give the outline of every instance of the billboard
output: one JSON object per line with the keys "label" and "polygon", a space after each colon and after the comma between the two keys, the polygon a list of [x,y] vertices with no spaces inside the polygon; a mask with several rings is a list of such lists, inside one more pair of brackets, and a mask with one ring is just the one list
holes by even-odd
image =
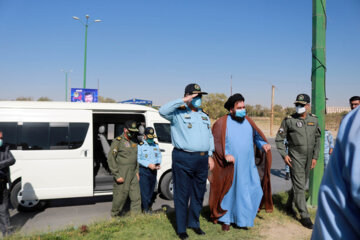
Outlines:
{"label": "billboard", "polygon": [[98,89],[93,89],[75,88],[71,88],[71,102],[98,102]]}

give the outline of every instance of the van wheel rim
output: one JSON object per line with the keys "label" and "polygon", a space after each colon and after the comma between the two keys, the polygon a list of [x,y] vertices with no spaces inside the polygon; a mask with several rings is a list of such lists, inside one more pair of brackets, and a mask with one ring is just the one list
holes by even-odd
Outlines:
{"label": "van wheel rim", "polygon": [[173,189],[173,180],[171,180],[169,184],[169,192],[173,195],[174,194]]}
{"label": "van wheel rim", "polygon": [[19,204],[20,205],[24,207],[29,208],[36,206],[39,202],[39,200],[38,199],[34,200],[23,200],[22,197],[22,191],[19,191],[17,195],[17,200]]}

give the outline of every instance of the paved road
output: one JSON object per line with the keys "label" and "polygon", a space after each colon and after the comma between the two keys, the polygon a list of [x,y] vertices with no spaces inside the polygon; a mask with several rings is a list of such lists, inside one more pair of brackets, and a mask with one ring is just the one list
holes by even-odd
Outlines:
{"label": "paved road", "polygon": [[[11,210],[11,221],[13,225],[20,229],[20,232],[25,234],[30,233],[37,232],[52,231],[64,228],[67,226],[76,226],[106,219],[110,219],[110,213],[112,196],[102,196],[104,197],[86,198],[81,198],[49,201],[48,205],[42,212],[20,213],[15,210]],[[269,139],[272,146],[273,159],[271,173],[272,192],[275,193],[287,190],[291,188],[291,181],[284,181],[284,163],[277,151],[274,143],[274,139]],[[173,201],[165,200],[160,196],[158,195],[153,206],[153,210],[165,208],[173,208]],[[208,205],[208,196],[209,192],[207,190],[205,198],[204,205]],[[209,185],[207,189],[209,190]]]}

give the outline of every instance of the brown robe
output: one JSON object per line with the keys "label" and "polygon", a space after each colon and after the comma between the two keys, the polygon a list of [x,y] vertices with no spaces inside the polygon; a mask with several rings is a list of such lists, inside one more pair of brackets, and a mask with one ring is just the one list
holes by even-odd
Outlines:
{"label": "brown robe", "polygon": [[[216,224],[218,219],[225,214],[227,210],[223,210],[221,207],[221,203],[224,197],[229,190],[232,184],[234,171],[234,165],[231,163],[227,163],[225,159],[225,140],[227,119],[228,115],[226,115],[217,120],[212,127],[212,131],[214,138],[215,151],[213,155],[214,163],[214,167],[209,177],[209,180],[211,184],[210,190],[209,203],[211,214],[211,218]],[[272,160],[271,151],[265,152],[257,148],[254,143],[255,162],[257,166],[261,182],[263,192],[263,196],[259,208],[260,209],[265,207],[266,212],[273,212],[273,205],[270,180],[270,172]],[[268,142],[265,136],[262,132],[250,118],[246,116],[246,118],[254,130],[268,143]]]}

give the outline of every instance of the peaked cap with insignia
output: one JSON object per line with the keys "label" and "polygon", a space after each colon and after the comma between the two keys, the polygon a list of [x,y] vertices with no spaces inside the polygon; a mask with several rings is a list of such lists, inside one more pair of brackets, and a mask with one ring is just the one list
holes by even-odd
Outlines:
{"label": "peaked cap with insignia", "polygon": [[295,100],[294,104],[298,103],[306,105],[306,104],[310,103],[310,99],[309,95],[305,94],[299,94],[298,96],[297,94],[296,101]]}
{"label": "peaked cap with insignia", "polygon": [[187,85],[185,89],[185,95],[188,94],[195,94],[205,95],[209,94],[206,92],[202,92],[200,86],[197,84],[194,83]]}
{"label": "peaked cap with insignia", "polygon": [[151,139],[156,137],[154,133],[154,129],[151,127],[147,127],[145,130],[145,134],[147,137],[147,138]]}
{"label": "peaked cap with insignia", "polygon": [[130,120],[129,120],[125,122],[125,128],[132,132],[137,132],[139,131],[137,127],[136,121]]}

